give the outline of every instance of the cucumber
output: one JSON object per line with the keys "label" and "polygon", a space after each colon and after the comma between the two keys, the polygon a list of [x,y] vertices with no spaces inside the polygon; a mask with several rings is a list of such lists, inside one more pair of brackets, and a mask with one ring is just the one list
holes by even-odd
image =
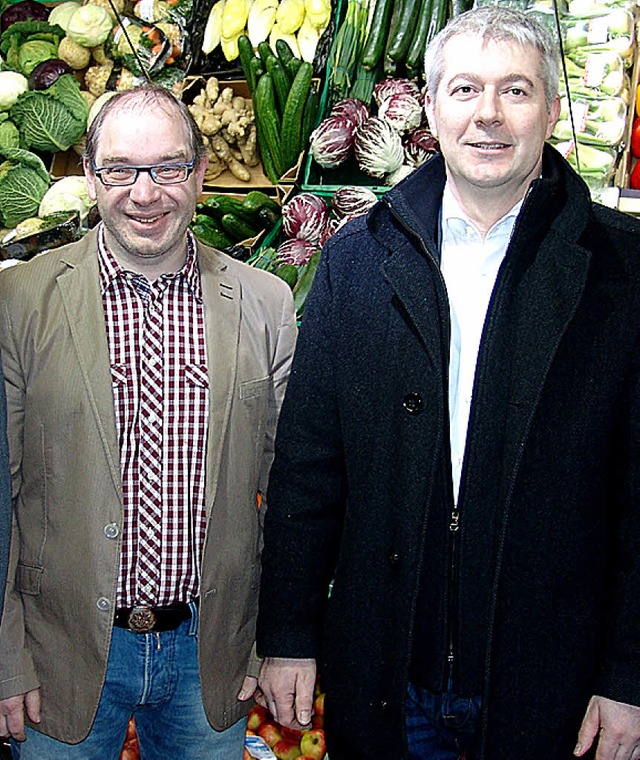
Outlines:
{"label": "cucumber", "polygon": [[285,107],[282,120],[282,155],[284,172],[295,165],[303,145],[301,139],[302,119],[304,108],[311,83],[313,68],[311,63],[303,61],[297,73],[291,86]]}
{"label": "cucumber", "polygon": [[266,65],[267,72],[271,75],[273,80],[277,103],[279,108],[279,113],[283,115],[288,94],[292,83],[288,72],[276,56],[271,55],[267,58]]}
{"label": "cucumber", "polygon": [[261,58],[257,56],[254,56],[250,59],[249,64],[252,81],[256,82],[255,83],[254,90],[251,91],[253,95],[259,79],[264,73],[264,69]]}
{"label": "cucumber", "polygon": [[252,226],[248,224],[233,213],[225,213],[221,219],[222,228],[225,233],[234,240],[238,242],[255,237],[258,233]]}
{"label": "cucumber", "polygon": [[428,45],[435,36],[444,26],[446,22],[448,9],[448,0],[433,0],[430,22],[426,38],[426,45]]}
{"label": "cucumber", "polygon": [[387,46],[386,56],[396,63],[403,62],[410,46],[415,29],[420,21],[419,14],[420,10],[421,0],[403,0],[401,12],[398,19],[397,24],[394,29],[394,33]]}
{"label": "cucumber", "polygon": [[251,62],[253,59],[258,60],[254,54],[252,45],[247,35],[244,34],[239,37],[237,42],[238,46],[240,64],[245,75],[250,92],[253,93],[257,82],[256,71]]}
{"label": "cucumber", "polygon": [[298,58],[294,56],[285,64],[293,80],[295,77],[302,63],[302,59]]}
{"label": "cucumber", "polygon": [[233,246],[233,241],[224,233],[219,230],[210,227],[201,223],[194,223],[191,227],[192,232],[201,242],[212,247],[220,249],[229,248]]}
{"label": "cucumber", "polygon": [[302,314],[305,307],[307,298],[317,269],[321,253],[320,249],[313,254],[306,267],[303,273],[299,278],[293,290],[294,300],[294,305],[298,319]]}
{"label": "cucumber", "polygon": [[208,197],[204,202],[211,215],[219,221],[221,221],[223,216],[228,213],[234,214],[247,223],[251,223],[253,219],[253,213],[245,208],[241,200],[220,194],[216,194]]}
{"label": "cucumber", "polygon": [[282,214],[274,212],[271,208],[265,206],[259,209],[256,213],[256,218],[261,229],[270,230],[276,225]]}
{"label": "cucumber", "polygon": [[284,280],[292,289],[295,287],[298,277],[298,268],[293,264],[281,264],[275,269],[274,274]]}
{"label": "cucumber", "polygon": [[405,64],[408,70],[418,71],[421,66],[424,62],[424,58],[426,42],[431,16],[433,9],[433,0],[422,0],[418,22],[416,25],[412,41],[405,58]]}
{"label": "cucumber", "polygon": [[282,126],[277,112],[273,81],[270,74],[266,73],[259,78],[254,95],[254,108],[255,120],[258,131],[259,146],[263,157],[263,167],[272,184],[276,184],[284,172],[283,157],[281,143],[281,132]]}
{"label": "cucumber", "polygon": [[294,53],[288,43],[282,38],[278,38],[275,43],[276,53],[278,57],[283,65],[287,65],[290,60],[295,57]]}
{"label": "cucumber", "polygon": [[263,69],[266,71],[266,62],[268,57],[273,54],[273,52],[268,42],[264,41],[258,42],[257,50],[259,55],[262,62]]}
{"label": "cucumber", "polygon": [[319,95],[316,86],[312,83],[309,89],[303,111],[301,129],[301,145],[303,148],[308,144],[310,135],[316,125],[319,107]]}
{"label": "cucumber", "polygon": [[272,271],[275,268],[277,268],[277,251],[272,247],[267,247],[259,250],[255,256],[250,259],[247,263],[256,268]]}
{"label": "cucumber", "polygon": [[385,75],[389,77],[395,76],[397,72],[397,65],[394,60],[389,57],[388,53],[391,45],[395,38],[398,28],[398,24],[402,13],[402,9],[404,0],[395,0],[393,5],[390,19],[390,23],[388,35],[386,41],[383,60],[383,70]]}
{"label": "cucumber", "polygon": [[374,69],[381,59],[384,51],[386,41],[393,7],[394,7],[394,0],[376,0],[371,26],[364,47],[361,61],[364,68],[369,69]]}
{"label": "cucumber", "polygon": [[257,190],[252,190],[246,194],[242,202],[243,207],[251,213],[255,214],[263,208],[271,209],[274,213],[281,214],[281,205],[275,200],[261,191]]}

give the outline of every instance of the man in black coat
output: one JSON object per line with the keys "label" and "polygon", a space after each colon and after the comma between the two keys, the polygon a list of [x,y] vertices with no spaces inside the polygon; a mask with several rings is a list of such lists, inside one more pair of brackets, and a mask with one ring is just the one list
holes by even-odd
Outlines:
{"label": "man in black coat", "polygon": [[555,149],[545,145],[558,115],[558,50],[545,31],[525,14],[489,6],[457,17],[430,45],[427,55],[427,114],[443,152],[387,193],[369,215],[345,227],[325,247],[302,326],[279,428],[268,497],[257,649],[265,658],[260,680],[261,698],[282,723],[307,726],[318,661],[326,694],[326,726],[330,760],[421,758],[484,760],[565,760],[597,751],[597,760],[640,758],[640,311],[640,225],[631,218],[592,202],[587,187]]}

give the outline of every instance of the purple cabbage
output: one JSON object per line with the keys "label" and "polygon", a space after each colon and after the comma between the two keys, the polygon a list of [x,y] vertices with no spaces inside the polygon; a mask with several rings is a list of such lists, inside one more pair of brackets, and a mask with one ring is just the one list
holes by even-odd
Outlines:
{"label": "purple cabbage", "polygon": [[367,213],[377,201],[377,197],[373,191],[366,187],[352,185],[354,186],[344,186],[335,191],[331,200],[331,207],[338,218],[342,218],[351,219],[360,215]]}
{"label": "purple cabbage", "polygon": [[359,126],[371,115],[370,110],[366,104],[355,98],[346,98],[336,103],[331,110],[330,116],[337,116],[347,118]]}
{"label": "purple cabbage", "polygon": [[304,192],[294,197],[282,206],[282,222],[284,235],[288,238],[299,238],[315,245],[319,243],[329,219],[329,208],[322,198],[312,193]]}
{"label": "purple cabbage", "polygon": [[279,262],[283,264],[292,264],[296,266],[301,266],[307,264],[317,249],[317,246],[305,240],[298,238],[292,238],[285,241],[279,245],[276,251],[276,255]]}
{"label": "purple cabbage", "polygon": [[385,175],[396,170],[402,165],[404,157],[404,148],[399,134],[389,123],[380,117],[372,116],[357,130],[354,148],[355,158],[360,169],[369,176],[376,178],[381,178]]}
{"label": "purple cabbage", "polygon": [[438,141],[428,129],[424,128],[420,128],[410,133],[406,138],[404,143],[406,159],[411,164],[416,167],[426,162],[431,156],[439,151]]}
{"label": "purple cabbage", "polygon": [[72,69],[63,61],[59,59],[50,59],[41,62],[36,65],[29,76],[29,88],[32,90],[43,90],[53,85],[58,78],[64,74],[73,74]]}
{"label": "purple cabbage", "polygon": [[382,101],[379,107],[378,115],[390,123],[401,135],[418,128],[422,124],[424,113],[421,105],[417,98],[406,93],[396,93]]}
{"label": "purple cabbage", "polygon": [[324,168],[334,168],[345,162],[352,151],[357,126],[354,121],[344,116],[330,116],[324,119],[310,135],[310,151],[317,164]]}
{"label": "purple cabbage", "polygon": [[378,107],[387,99],[396,94],[402,93],[410,95],[414,97],[420,102],[422,101],[420,89],[414,81],[402,78],[390,78],[377,83],[373,90],[373,97]]}
{"label": "purple cabbage", "polygon": [[6,7],[0,16],[0,31],[4,33],[13,23],[31,20],[40,21],[47,21],[50,11],[47,6],[34,0],[22,0]]}

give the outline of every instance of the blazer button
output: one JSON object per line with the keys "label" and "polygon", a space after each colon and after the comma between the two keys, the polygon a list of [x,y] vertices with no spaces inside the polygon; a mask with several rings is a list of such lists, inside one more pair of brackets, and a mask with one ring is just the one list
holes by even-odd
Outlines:
{"label": "blazer button", "polygon": [[410,414],[417,414],[421,412],[423,408],[423,401],[421,396],[417,393],[410,393],[404,396],[402,403],[403,408]]}
{"label": "blazer button", "polygon": [[115,539],[119,534],[119,529],[116,523],[110,523],[105,526],[103,530],[105,536],[109,539]]}
{"label": "blazer button", "polygon": [[388,554],[388,559],[390,566],[394,567],[398,565],[400,561],[400,555],[396,552],[392,552]]}
{"label": "blazer button", "polygon": [[109,599],[105,597],[99,597],[96,603],[97,608],[101,611],[108,611],[111,607],[111,603]]}

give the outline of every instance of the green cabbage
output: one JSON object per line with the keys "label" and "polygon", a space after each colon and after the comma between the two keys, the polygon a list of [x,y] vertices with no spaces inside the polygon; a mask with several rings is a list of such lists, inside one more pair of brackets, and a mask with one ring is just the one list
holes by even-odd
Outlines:
{"label": "green cabbage", "polygon": [[57,57],[58,46],[43,40],[33,40],[26,42],[20,47],[18,57],[19,69],[25,76],[29,76],[35,67],[40,63]]}
{"label": "green cabbage", "polygon": [[92,4],[87,4],[76,10],[69,19],[67,25],[67,35],[77,44],[87,47],[95,47],[105,42],[111,31],[113,24],[111,15],[104,7]]}
{"label": "green cabbage", "polygon": [[37,91],[29,91],[20,95],[10,111],[10,116],[19,129],[22,143],[27,148],[51,153],[66,150],[79,141],[86,131],[88,108],[86,102],[80,93],[80,86],[76,78],[71,73],[60,76],[48,89]]}
{"label": "green cabbage", "polygon": [[[64,31],[61,27],[42,21],[28,20],[14,23],[5,30],[0,36],[0,54],[4,55],[6,63],[8,68],[28,74],[22,69],[23,64],[30,65],[35,55],[43,56],[45,49],[51,51],[50,45],[56,48],[52,56],[41,57],[34,64],[52,57],[56,57],[59,42],[64,36]],[[37,46],[35,51],[32,43],[43,42],[48,44],[41,47]],[[28,46],[23,53],[22,48],[26,45]]]}
{"label": "green cabbage", "polygon": [[20,145],[20,141],[19,132],[15,124],[9,120],[8,114],[3,112],[4,113],[0,113],[0,148],[18,148]]}
{"label": "green cabbage", "polygon": [[0,148],[0,158],[4,159],[0,166],[0,223],[7,227],[14,227],[26,218],[37,215],[40,202],[50,184],[50,179],[47,171],[41,159],[36,155],[28,151],[16,148]]}

